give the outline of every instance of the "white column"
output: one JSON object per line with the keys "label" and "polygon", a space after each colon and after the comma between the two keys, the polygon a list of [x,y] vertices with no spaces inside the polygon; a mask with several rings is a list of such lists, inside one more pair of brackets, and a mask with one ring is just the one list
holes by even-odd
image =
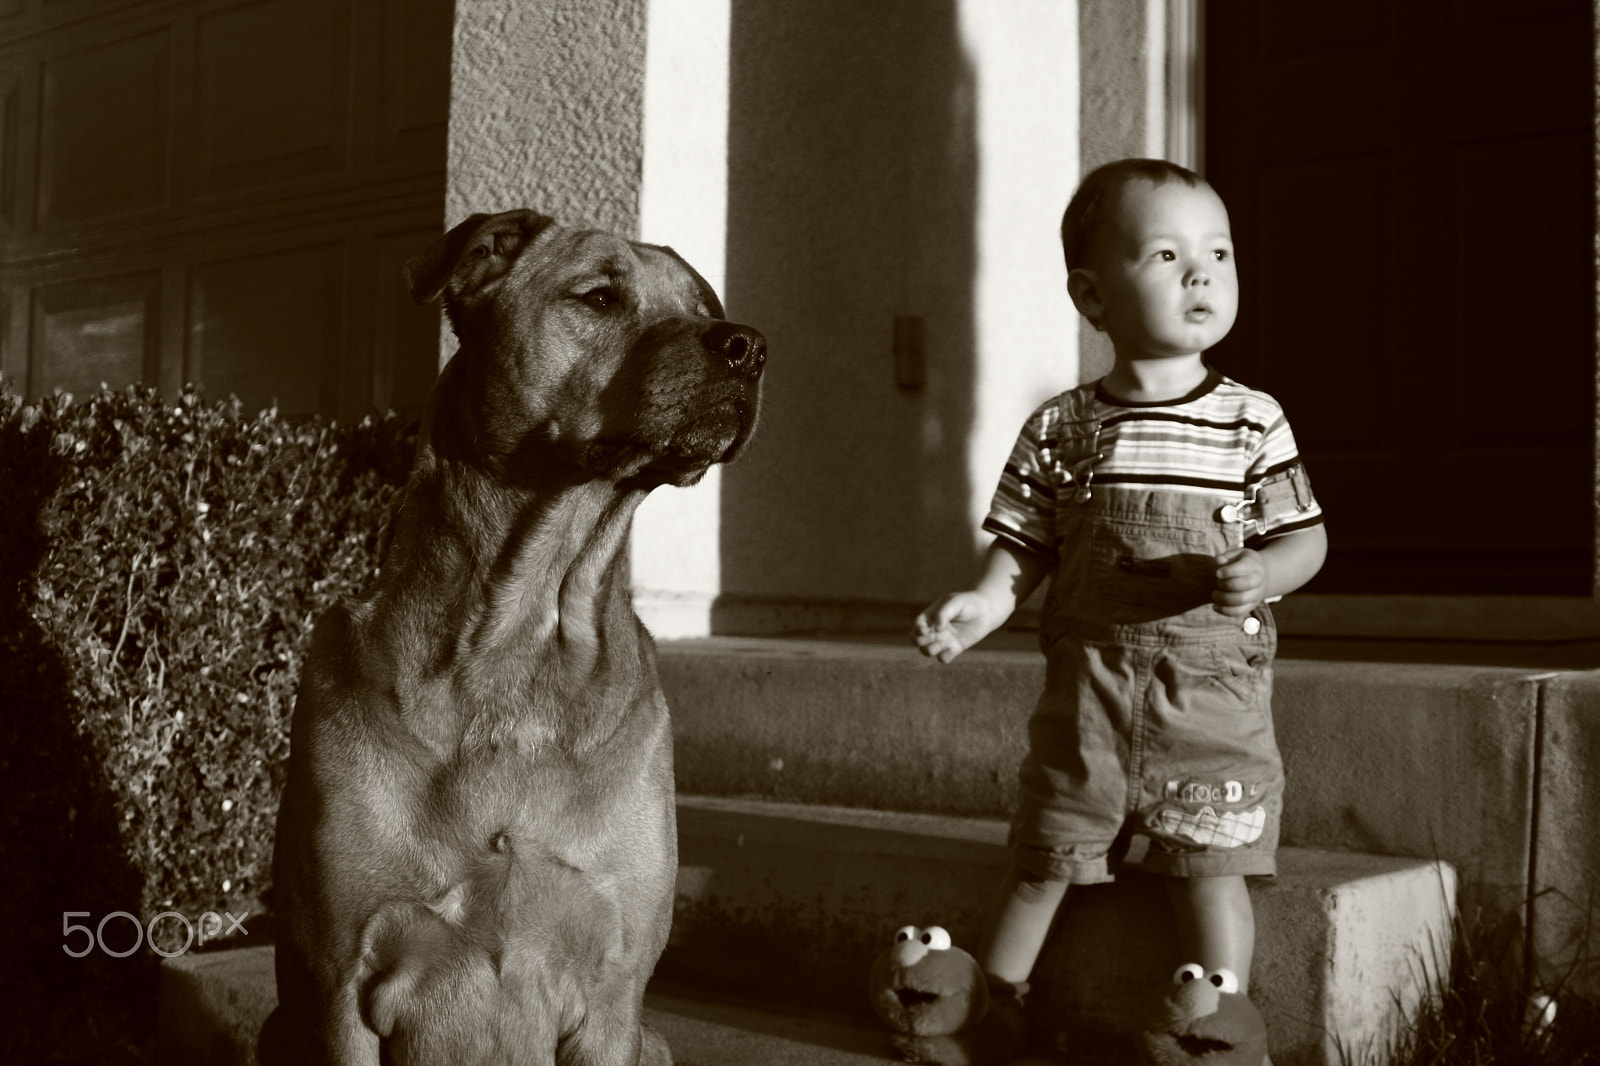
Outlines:
{"label": "white column", "polygon": [[[725,288],[730,0],[652,0],[649,6],[643,118],[643,168],[640,198],[640,240],[672,246],[723,295]],[[654,635],[664,638],[698,636],[710,633],[710,609],[720,589],[720,468],[714,466],[696,487],[659,489],[642,505],[635,518],[631,560],[636,610]]]}
{"label": "white column", "polygon": [[[976,200],[977,265],[973,295],[976,354],[973,424],[968,453],[970,486],[968,524],[976,532],[987,510],[1000,471],[1025,417],[1049,396],[1077,384],[1076,313],[1065,291],[1066,273],[1058,237],[1060,217],[1079,176],[1078,5],[1050,0],[963,0],[961,30],[974,74],[979,181]],[[985,544],[990,535],[974,533]]]}
{"label": "white column", "polygon": [[[1168,92],[1168,10],[1192,6],[1195,0],[1079,0],[1079,71],[1082,99],[1079,145],[1083,172],[1124,157],[1168,157],[1169,141],[1166,111]],[[1109,340],[1083,320],[1078,326],[1079,372],[1082,381],[1096,379],[1110,370],[1114,355]]]}

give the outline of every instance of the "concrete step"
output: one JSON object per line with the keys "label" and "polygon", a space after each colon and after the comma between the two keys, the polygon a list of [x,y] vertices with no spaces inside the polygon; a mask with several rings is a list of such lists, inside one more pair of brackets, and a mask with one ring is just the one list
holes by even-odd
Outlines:
{"label": "concrete step", "polygon": [[[646,1020],[663,1034],[674,1054],[675,1066],[877,1066],[899,1058],[877,1020],[810,1012],[792,1007],[708,994],[701,988],[656,981],[646,996]],[[1047,1058],[1031,1057],[1017,1061],[1013,1066],[1051,1066]]]}
{"label": "concrete step", "polygon": [[[894,1057],[884,1029],[863,1019],[839,1017],[792,1007],[775,1007],[725,996],[709,995],[692,987],[660,982],[652,984],[645,1003],[645,1019],[667,1039],[677,1066],[877,1066]],[[160,984],[160,1066],[255,1066],[254,1040],[262,1022],[276,1003],[271,945],[178,956],[163,963]],[[1045,1060],[1033,1059],[1035,1066],[1046,1066]]]}
{"label": "concrete step", "polygon": [[[1003,822],[996,820],[679,796],[680,874],[672,940],[652,986],[649,1018],[668,1038],[682,1066],[837,1066],[893,1058],[886,1034],[867,1009],[866,978],[872,960],[901,924],[945,925],[959,944],[971,946],[1006,862]],[[1377,1039],[1418,1000],[1417,978],[1446,939],[1456,880],[1445,864],[1289,848],[1282,856],[1280,877],[1253,885],[1259,933],[1253,996],[1271,1025],[1276,1066],[1333,1066],[1335,1038],[1352,1048]],[[1129,874],[1114,885],[1074,890],[1038,969],[1033,1013],[1039,1046],[1065,1062],[1132,1062],[1126,1036],[1134,1019],[1178,964],[1164,892],[1157,879]],[[163,963],[160,996],[161,1056],[165,1065],[252,1063],[255,1034],[275,1003],[270,945],[180,956]]]}
{"label": "concrete step", "polygon": [[[865,981],[871,961],[901,925],[943,925],[959,945],[974,946],[984,914],[1006,866],[1005,823],[999,820],[679,795],[680,872],[672,941],[657,973],[707,988],[736,988],[771,1002],[811,1003],[865,1015]],[[1269,1022],[1275,1066],[1335,1066],[1338,1047],[1377,1046],[1420,1000],[1419,978],[1447,947],[1456,886],[1454,869],[1438,862],[1292,848],[1280,853],[1280,875],[1251,884],[1259,933],[1252,996]],[[1035,974],[1036,1042],[1069,1062],[1133,1062],[1130,1033],[1180,962],[1164,889],[1158,878],[1126,873],[1116,884],[1073,889]]]}
{"label": "concrete step", "polygon": [[[943,666],[921,656],[903,639],[891,643],[856,640],[716,637],[660,643],[660,671],[674,718],[680,791],[887,810],[1002,817],[1013,807],[1027,720],[1045,678],[1042,656],[1025,639],[993,651],[982,646]],[[1534,832],[1536,743],[1541,685],[1554,674],[1540,667],[1280,658],[1276,665],[1274,716],[1287,779],[1282,842],[1294,846],[1441,858],[1457,866],[1465,882],[1516,901],[1526,881]]]}

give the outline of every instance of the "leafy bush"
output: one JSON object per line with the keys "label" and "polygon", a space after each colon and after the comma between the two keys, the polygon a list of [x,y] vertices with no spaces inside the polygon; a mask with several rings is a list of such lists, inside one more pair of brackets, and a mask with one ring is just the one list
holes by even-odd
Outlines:
{"label": "leafy bush", "polygon": [[[107,960],[98,948],[79,961],[63,953],[63,913],[88,911],[89,926],[118,909],[145,922],[169,909],[194,920],[207,911],[256,909],[269,874],[272,832],[294,690],[316,616],[375,577],[383,528],[411,464],[416,432],[393,417],[351,425],[287,419],[273,410],[247,416],[237,401],[206,403],[190,389],[172,403],[143,388],[26,403],[7,388],[0,389],[0,856],[15,869],[0,892],[0,914],[66,985],[79,989],[97,966],[149,964],[148,948],[126,960]],[[182,923],[168,920],[156,925],[157,945],[170,952],[187,940]],[[118,951],[134,941],[131,923],[118,919],[104,929]]]}

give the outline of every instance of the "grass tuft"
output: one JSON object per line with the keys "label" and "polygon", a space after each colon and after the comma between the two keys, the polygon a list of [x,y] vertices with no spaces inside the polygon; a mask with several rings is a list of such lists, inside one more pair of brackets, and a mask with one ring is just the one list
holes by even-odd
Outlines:
{"label": "grass tuft", "polygon": [[[1581,970],[1576,964],[1559,981],[1535,983],[1527,972],[1524,927],[1517,912],[1490,919],[1480,910],[1469,918],[1457,913],[1452,920],[1450,945],[1436,944],[1431,965],[1421,967],[1424,996],[1409,1026],[1397,1032],[1385,1048],[1354,1050],[1337,1043],[1341,1066],[1600,1066],[1600,1005],[1593,995],[1580,991],[1569,977]],[[1554,1005],[1554,1017],[1540,1024],[1541,1006]]]}

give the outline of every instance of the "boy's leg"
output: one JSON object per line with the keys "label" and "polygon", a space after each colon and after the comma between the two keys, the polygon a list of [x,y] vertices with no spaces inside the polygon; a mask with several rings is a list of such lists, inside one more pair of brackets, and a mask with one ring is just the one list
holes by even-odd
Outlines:
{"label": "boy's leg", "polygon": [[1223,967],[1232,970],[1238,978],[1241,993],[1248,992],[1255,937],[1253,909],[1243,875],[1166,877],[1168,892],[1175,916],[1183,962],[1196,962],[1209,972]]}
{"label": "boy's leg", "polygon": [[1027,982],[1068,888],[1067,882],[1027,880],[1014,867],[1005,878],[997,904],[991,911],[990,926],[976,959],[984,972],[1014,985],[1022,985]]}

